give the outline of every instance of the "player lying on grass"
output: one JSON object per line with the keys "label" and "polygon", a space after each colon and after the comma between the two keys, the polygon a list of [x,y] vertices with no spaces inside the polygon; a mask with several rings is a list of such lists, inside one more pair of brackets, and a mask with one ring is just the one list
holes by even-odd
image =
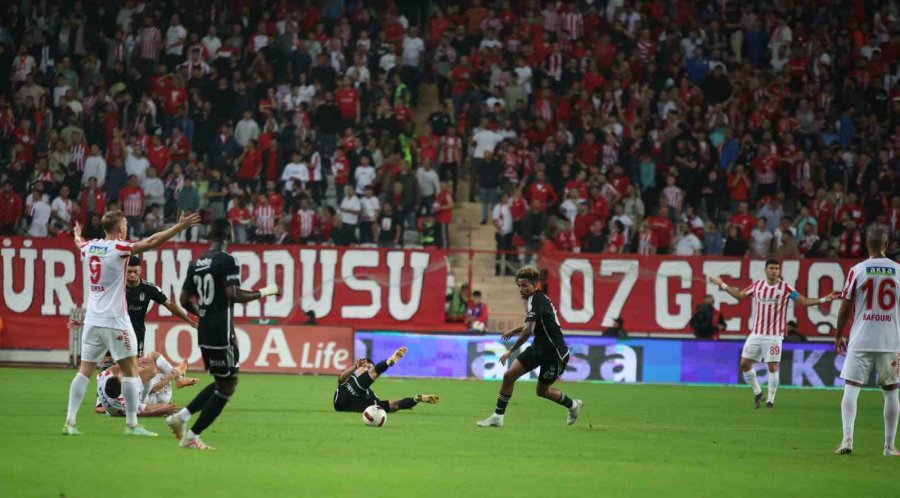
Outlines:
{"label": "player lying on grass", "polygon": [[395,412],[399,410],[411,409],[419,403],[437,404],[440,400],[438,396],[426,394],[419,394],[412,398],[405,398],[398,400],[380,400],[370,387],[384,372],[406,354],[407,348],[401,347],[388,359],[375,364],[368,358],[358,359],[355,365],[343,371],[339,376],[337,389],[335,391],[333,405],[335,410],[339,412],[363,412],[368,406],[377,405],[388,412]]}
{"label": "player lying on grass", "polygon": [[708,276],[709,281],[717,285],[724,291],[739,301],[752,297],[751,315],[749,320],[750,334],[746,340],[741,353],[740,368],[747,383],[753,390],[755,408],[759,408],[762,398],[762,390],[753,366],[754,362],[766,361],[768,368],[768,393],[766,407],[773,408],[779,380],[779,368],[782,352],[782,342],[787,330],[788,301],[794,301],[797,306],[813,306],[833,301],[837,293],[818,298],[809,298],[802,295],[781,278],[781,263],[775,259],[770,259],[765,262],[765,279],[755,281],[742,290],[725,284],[720,276]]}
{"label": "player lying on grass", "polygon": [[569,349],[563,337],[554,305],[546,294],[539,289],[539,270],[534,267],[522,267],[516,275],[520,295],[526,304],[526,313],[525,324],[502,335],[501,339],[505,341],[517,335],[519,336],[512,348],[501,356],[500,361],[503,365],[530,337],[534,337],[533,343],[514,360],[504,375],[495,411],[489,418],[475,422],[480,427],[502,427],[507,406],[513,393],[515,382],[528,372],[540,367],[536,394],[568,409],[567,423],[571,425],[575,423],[583,403],[578,399],[573,400],[559,390],[552,387],[553,383],[564,374],[569,358]]}
{"label": "player lying on grass", "polygon": [[[138,369],[139,377],[143,385],[143,397],[139,404],[137,413],[139,417],[149,417],[170,415],[180,409],[170,402],[172,395],[170,384],[174,381],[178,388],[194,385],[198,382],[198,378],[188,378],[184,376],[187,364],[185,360],[176,368],[157,352],[153,352],[149,355],[142,357],[138,360]],[[110,416],[125,416],[125,399],[121,396],[123,372],[117,364],[97,374],[97,395],[106,414]]]}

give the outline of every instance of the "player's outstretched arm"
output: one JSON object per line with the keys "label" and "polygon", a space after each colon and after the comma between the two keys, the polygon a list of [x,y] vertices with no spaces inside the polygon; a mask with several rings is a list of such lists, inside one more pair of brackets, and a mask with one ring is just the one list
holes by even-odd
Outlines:
{"label": "player's outstretched arm", "polygon": [[505,341],[521,333],[525,327],[525,325],[522,325],[504,333],[501,336],[501,341]]}
{"label": "player's outstretched arm", "polygon": [[810,298],[803,296],[798,296],[796,300],[796,304],[802,306],[813,306],[833,301],[835,298],[839,297],[840,293],[834,292],[823,297],[817,298]]}
{"label": "player's outstretched arm", "polygon": [[500,363],[505,365],[507,360],[512,354],[516,353],[521,346],[533,335],[535,325],[535,321],[529,321],[519,328],[521,328],[521,334],[510,350],[509,350],[500,357]]}
{"label": "player's outstretched arm", "polygon": [[249,291],[241,288],[236,285],[232,285],[225,288],[226,296],[232,303],[245,303],[257,300],[263,297],[282,294],[278,286],[268,286],[255,291]]}
{"label": "player's outstretched arm", "polygon": [[746,299],[750,295],[745,293],[741,290],[737,288],[729,286],[725,284],[721,277],[717,276],[709,275],[708,280],[713,283],[720,287],[720,289],[726,292],[730,295],[736,299],[740,301]]}
{"label": "player's outstretched arm", "polygon": [[196,329],[198,325],[197,321],[196,321],[189,316],[187,314],[184,310],[175,303],[170,300],[168,300],[163,304],[171,313],[190,325]]}
{"label": "player's outstretched arm", "polygon": [[131,254],[139,254],[155,248],[174,237],[183,230],[199,225],[201,218],[199,214],[195,213],[189,214],[184,212],[177,223],[168,229],[158,232],[143,240],[138,241],[132,244]]}
{"label": "player's outstretched arm", "polygon": [[847,348],[847,343],[844,337],[844,331],[849,320],[852,307],[852,303],[847,299],[842,300],[838,315],[835,336],[835,346],[837,354],[846,354]]}
{"label": "player's outstretched arm", "polygon": [[73,236],[74,242],[77,248],[80,249],[85,245],[87,241],[83,238],[82,233],[82,228],[80,222],[75,222],[73,229]]}

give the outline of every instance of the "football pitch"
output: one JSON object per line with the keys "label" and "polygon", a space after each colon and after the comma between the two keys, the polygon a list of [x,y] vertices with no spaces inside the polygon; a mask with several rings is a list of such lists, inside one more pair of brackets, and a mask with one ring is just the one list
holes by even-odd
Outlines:
{"label": "football pitch", "polygon": [[[331,408],[335,377],[243,375],[236,394],[216,423],[202,437],[217,450],[206,452],[181,450],[162,419],[141,419],[146,428],[161,433],[159,438],[127,438],[121,434],[125,421],[95,414],[90,393],[78,417],[82,437],[61,437],[71,370],[0,368],[0,496],[132,497],[265,496],[413,496],[644,496],[649,497],[880,496],[898,489],[900,460],[881,456],[883,440],[882,397],[876,390],[861,393],[853,455],[841,458],[830,453],[840,440],[840,391],[780,389],[775,410],[753,409],[749,388],[559,383],[567,394],[586,402],[576,426],[566,426],[566,409],[534,396],[534,383],[518,383],[502,429],[477,428],[473,422],[492,413],[499,383],[382,377],[373,387],[381,398],[399,398],[422,392],[442,395],[439,405],[420,405],[412,411],[390,414],[385,428],[364,427],[359,414],[338,414]],[[184,406],[198,390],[194,387],[176,391],[172,401]]]}

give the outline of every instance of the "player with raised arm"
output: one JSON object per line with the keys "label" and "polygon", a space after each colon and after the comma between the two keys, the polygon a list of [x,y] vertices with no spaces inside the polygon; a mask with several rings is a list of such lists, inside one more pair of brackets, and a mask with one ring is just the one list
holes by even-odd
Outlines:
{"label": "player with raised arm", "polygon": [[128,313],[137,338],[139,356],[143,356],[143,350],[146,327],[145,318],[151,301],[155,302],[169,310],[172,314],[193,327],[197,328],[197,322],[186,314],[184,310],[165,296],[159,287],[141,278],[142,270],[140,257],[132,256],[128,261],[126,269],[126,301],[128,305]]}
{"label": "player with raised arm", "polygon": [[[886,257],[888,238],[886,230],[877,228],[870,231],[867,240],[869,258],[852,267],[840,296],[842,301],[838,316],[835,343],[838,354],[846,355],[840,377],[846,381],[841,406],[843,435],[841,443],[833,453],[845,455],[853,452],[853,438],[858,396],[873,368],[878,375],[884,398],[883,414],[885,439],[883,452],[884,456],[900,456],[895,446],[895,439],[900,411],[900,400],[898,396],[898,384],[900,380],[900,310],[898,306],[900,299],[900,265]],[[853,322],[848,343],[844,333],[853,308]]]}
{"label": "player with raised arm", "polygon": [[411,409],[419,403],[437,404],[440,400],[438,396],[423,394],[419,394],[412,398],[405,398],[398,400],[380,400],[370,387],[386,370],[392,366],[407,353],[407,348],[401,346],[391,357],[376,364],[367,358],[360,359],[352,366],[346,369],[339,375],[338,386],[335,391],[333,403],[334,409],[339,412],[363,412],[368,406],[377,405],[388,412],[395,412],[399,410]]}
{"label": "player with raised arm", "polygon": [[[215,421],[235,391],[238,380],[239,366],[239,353],[232,321],[234,303],[245,303],[265,297],[280,294],[277,286],[268,286],[256,291],[240,289],[240,267],[232,256],[225,251],[232,240],[232,229],[228,220],[218,219],[212,222],[208,236],[211,243],[210,249],[190,265],[180,296],[181,306],[199,316],[198,341],[206,370],[214,377],[214,381],[201,391],[186,408],[167,418],[167,424],[180,441],[180,447],[201,450],[212,449],[200,440],[200,434]],[[188,422],[193,414],[198,412],[200,416],[189,431],[185,431]]]}
{"label": "player with raised arm", "polygon": [[569,357],[569,349],[563,337],[554,305],[546,294],[538,288],[540,273],[536,267],[524,267],[519,269],[516,275],[520,296],[525,300],[526,316],[524,325],[504,333],[500,338],[505,341],[517,335],[518,339],[511,349],[500,357],[500,362],[505,365],[510,356],[516,352],[530,337],[534,337],[533,343],[514,360],[504,375],[497,402],[495,412],[487,418],[476,422],[479,427],[502,427],[507,406],[513,393],[515,382],[528,372],[540,367],[540,371],[536,390],[537,395],[564,406],[568,411],[567,423],[571,425],[575,423],[580,412],[583,402],[577,399],[573,400],[551,385],[565,372]]}
{"label": "player with raised arm", "polygon": [[80,226],[76,224],[74,233],[83,261],[83,274],[90,279],[88,302],[82,334],[81,361],[78,371],[70,384],[66,422],[61,433],[65,435],[81,435],[76,426],[77,414],[85,395],[91,374],[108,351],[122,370],[122,395],[125,401],[126,413],[126,435],[149,436],[158,435],[138,425],[137,414],[142,384],[139,378],[136,358],[137,350],[137,341],[128,313],[125,297],[125,266],[129,257],[158,247],[182,231],[200,223],[200,216],[196,214],[183,214],[176,224],[143,240],[135,242],[124,241],[128,233],[127,221],[123,213],[115,210],[104,214],[101,222],[105,233],[105,238],[88,241],[82,239]]}
{"label": "player with raised arm", "polygon": [[781,358],[783,338],[786,334],[787,322],[788,301],[793,301],[800,306],[811,306],[831,302],[837,294],[833,293],[821,298],[808,298],[799,294],[793,287],[781,279],[781,268],[779,260],[769,259],[765,263],[765,279],[755,281],[742,290],[726,285],[719,276],[708,276],[709,281],[717,285],[724,291],[739,301],[753,297],[750,319],[750,334],[746,340],[741,355],[740,368],[746,382],[753,388],[755,408],[759,408],[762,398],[762,390],[752,363],[763,361],[768,364],[768,388],[766,408],[773,408],[779,380],[779,366]]}

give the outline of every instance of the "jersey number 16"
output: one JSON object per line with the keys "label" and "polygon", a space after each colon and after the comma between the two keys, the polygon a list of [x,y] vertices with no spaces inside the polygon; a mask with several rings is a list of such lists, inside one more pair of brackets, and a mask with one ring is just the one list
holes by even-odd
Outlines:
{"label": "jersey number 16", "polygon": [[893,309],[896,304],[897,287],[894,281],[890,279],[883,279],[878,286],[878,297],[874,296],[874,289],[875,285],[874,280],[869,279],[859,288],[866,293],[866,309],[871,310],[874,304],[873,301],[877,301],[878,306],[885,311],[889,311]]}

